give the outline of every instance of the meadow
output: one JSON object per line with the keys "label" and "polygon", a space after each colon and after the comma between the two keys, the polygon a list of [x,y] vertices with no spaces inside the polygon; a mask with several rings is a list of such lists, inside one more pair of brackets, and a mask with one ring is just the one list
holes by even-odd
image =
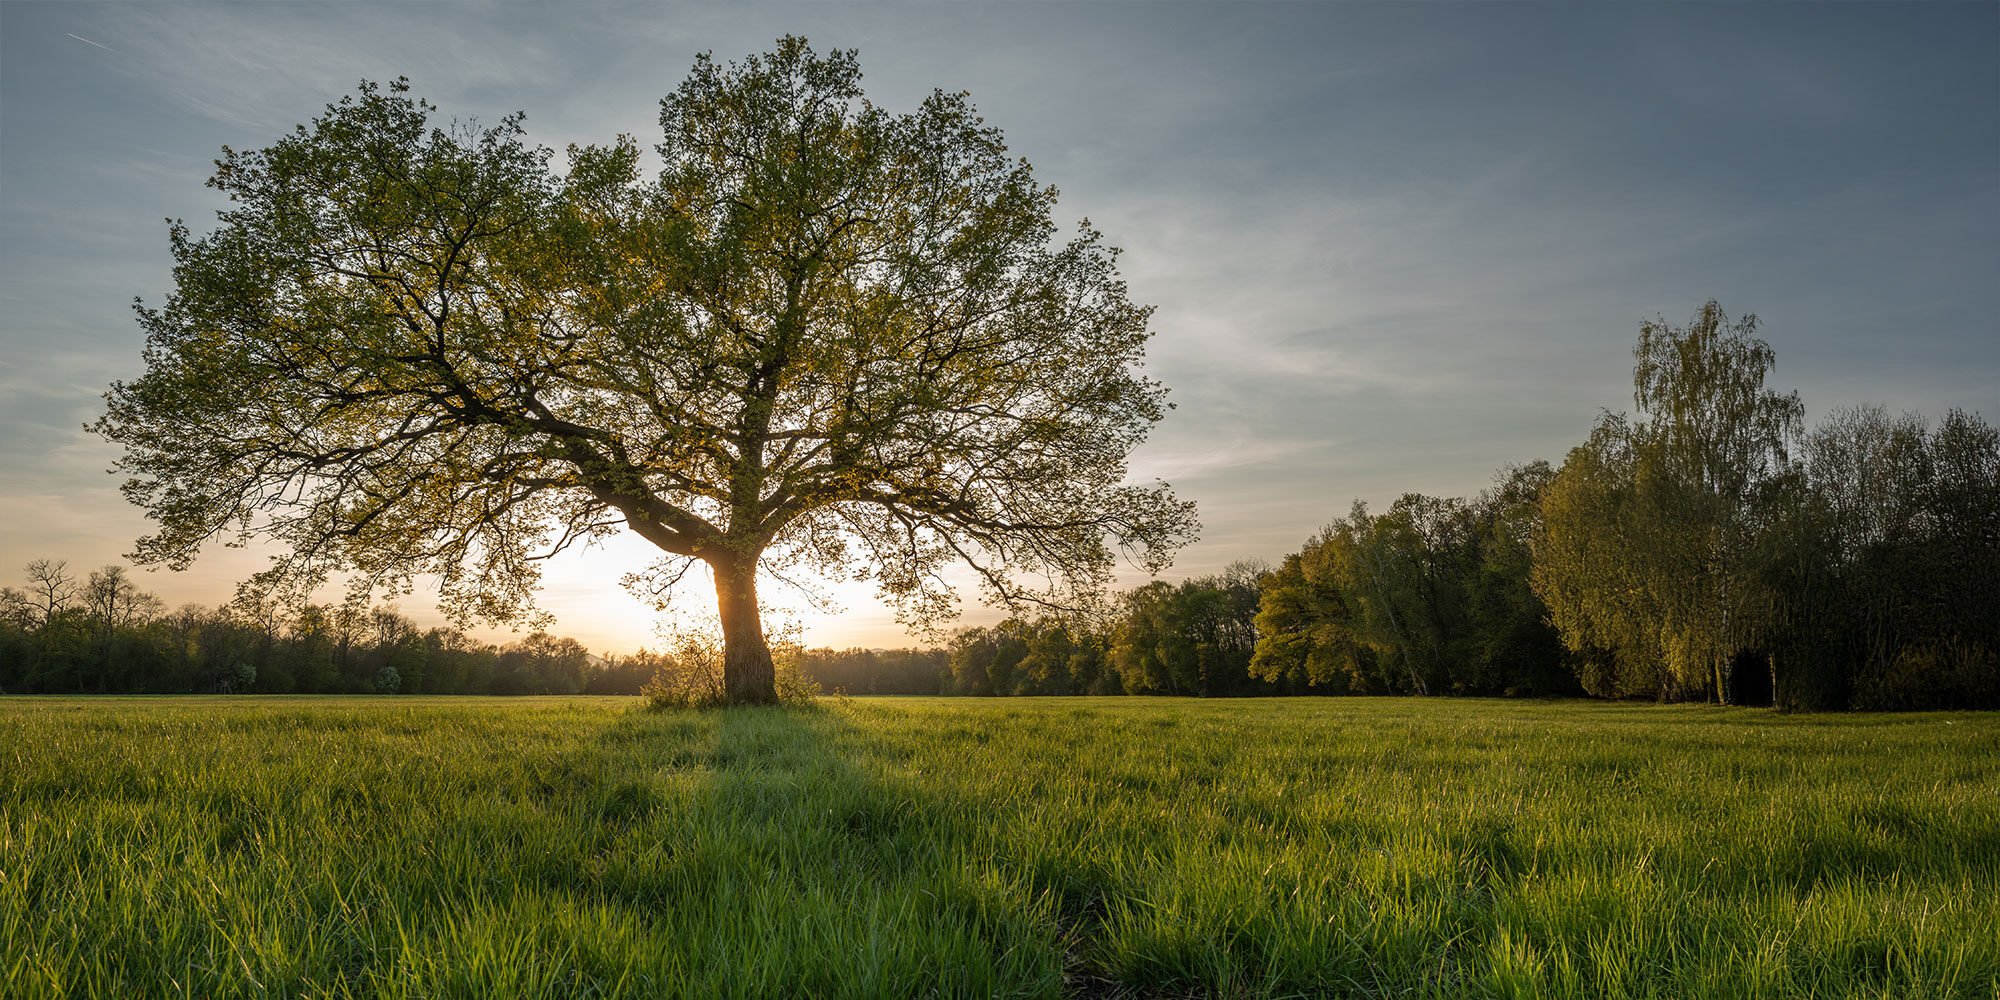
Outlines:
{"label": "meadow", "polygon": [[632,699],[234,698],[0,699],[0,997],[1291,996],[1422,997],[2000,997],[2000,717],[1972,714],[1793,716],[1700,706],[1417,699],[832,699],[812,709],[647,713]]}

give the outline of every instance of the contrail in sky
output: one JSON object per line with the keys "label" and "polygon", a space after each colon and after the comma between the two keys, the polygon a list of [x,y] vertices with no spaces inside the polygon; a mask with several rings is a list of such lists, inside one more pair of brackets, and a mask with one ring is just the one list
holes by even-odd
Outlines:
{"label": "contrail in sky", "polygon": [[118,54],[118,50],[75,34],[65,32],[67,36],[89,45]]}

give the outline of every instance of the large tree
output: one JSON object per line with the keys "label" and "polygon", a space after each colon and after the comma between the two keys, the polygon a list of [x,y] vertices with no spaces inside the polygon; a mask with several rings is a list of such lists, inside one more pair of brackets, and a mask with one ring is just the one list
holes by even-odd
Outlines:
{"label": "large tree", "polygon": [[283,551],[259,583],[303,592],[342,572],[357,589],[407,589],[417,574],[435,574],[450,612],[504,622],[527,613],[540,558],[578,540],[628,528],[663,550],[666,581],[704,563],[716,584],[731,700],[768,702],[775,694],[756,590],[759,566],[855,567],[916,621],[949,613],[946,564],[968,562],[992,599],[1067,606],[1104,589],[1117,550],[1156,571],[1194,534],[1193,508],[1160,484],[1127,484],[1126,456],[1164,412],[1164,388],[1139,371],[1151,308],[1130,302],[1112,250],[1088,224],[1064,239],[1051,219],[1057,192],[1039,184],[961,93],[934,92],[911,114],[892,114],[863,99],[854,53],[815,54],[802,39],[783,38],[775,51],[723,66],[704,55],[660,111],[662,172],[648,179],[633,140],[570,150],[565,174],[550,171],[551,152],[528,145],[518,114],[489,127],[438,124],[405,83],[364,87],[270,147],[224,154],[210,182],[234,202],[205,237],[173,226],[176,288],[163,308],[138,310],[148,334],[145,375],[113,387],[97,431],[125,447],[126,494],[159,523],[137,550],[145,561],[185,567],[211,537],[275,539]]}

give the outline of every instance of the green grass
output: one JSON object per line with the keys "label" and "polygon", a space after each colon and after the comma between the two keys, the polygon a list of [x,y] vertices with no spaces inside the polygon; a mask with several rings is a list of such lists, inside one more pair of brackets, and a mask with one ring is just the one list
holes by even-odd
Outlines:
{"label": "green grass", "polygon": [[622,700],[230,699],[0,699],[0,996],[698,996],[1099,995],[1597,997],[1996,997],[2000,989],[2000,716],[1796,716],[1694,707],[1400,700],[864,700],[821,708],[651,715]]}

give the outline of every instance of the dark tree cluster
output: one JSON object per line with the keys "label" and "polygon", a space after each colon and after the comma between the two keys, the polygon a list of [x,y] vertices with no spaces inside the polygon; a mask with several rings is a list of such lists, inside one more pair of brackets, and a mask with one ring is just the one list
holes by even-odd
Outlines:
{"label": "dark tree cluster", "polygon": [[1124,692],[1120,676],[1109,662],[1107,638],[1102,630],[1053,618],[1038,621],[1013,618],[993,626],[964,629],[954,635],[949,647],[948,670],[944,688],[948,693],[983,696],[1008,695],[1115,694]]}
{"label": "dark tree cluster", "polygon": [[485,643],[450,628],[423,629],[394,609],[309,605],[289,612],[269,602],[243,601],[213,609],[190,604],[168,612],[158,598],[139,589],[122,566],[109,566],[87,575],[76,574],[62,561],[38,560],[27,566],[27,586],[0,588],[0,693],[531,694],[635,694],[658,669],[650,653],[611,659],[594,658],[576,640],[535,633],[505,646]]}
{"label": "dark tree cluster", "polygon": [[1838,410],[1806,437],[1799,461],[1768,489],[1759,584],[1770,597],[1761,637],[1777,702],[1801,708],[2000,708],[2000,433],[1974,415],[1954,410],[1933,425],[1916,415],[1891,416],[1879,407]]}
{"label": "dark tree cluster", "polygon": [[962,629],[951,638],[941,692],[962,695],[1080,695],[1141,694],[1214,696],[1271,693],[1273,687],[1251,676],[1247,669],[1255,642],[1255,616],[1264,568],[1246,564],[1231,567],[1223,573],[1177,583],[1153,582],[1121,594],[1108,611],[1096,617],[1049,616],[1038,619],[1011,618],[992,626]]}
{"label": "dark tree cluster", "polygon": [[1109,662],[1127,693],[1216,696],[1267,693],[1248,672],[1256,641],[1255,623],[1264,568],[1254,564],[1238,564],[1217,575],[1192,579],[1178,584],[1151,582],[1124,595],[1122,615],[1109,634]]}
{"label": "dark tree cluster", "polygon": [[1554,473],[1544,461],[1505,470],[1495,486],[1472,500],[1406,494],[1378,515],[1358,501],[1347,517],[1334,521],[1265,579],[1256,618],[1258,640],[1249,667],[1254,675],[1287,691],[1370,694],[1550,695],[1576,693],[1571,659],[1528,581],[1540,494]]}

